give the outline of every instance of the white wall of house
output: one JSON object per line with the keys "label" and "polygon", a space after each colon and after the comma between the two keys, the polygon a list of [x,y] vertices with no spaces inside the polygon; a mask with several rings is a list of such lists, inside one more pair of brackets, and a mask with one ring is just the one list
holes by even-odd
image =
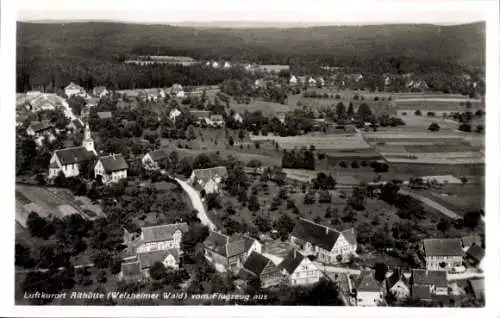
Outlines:
{"label": "white wall of house", "polygon": [[178,269],[179,267],[178,263],[176,261],[175,257],[173,255],[169,254],[165,259],[163,262],[164,266],[168,268]]}
{"label": "white wall of house", "polygon": [[389,289],[390,293],[391,293],[398,299],[404,299],[408,297],[409,297],[410,293],[409,287],[405,285],[402,281],[398,281],[396,284]]}
{"label": "white wall of house", "polygon": [[302,261],[300,264],[290,276],[289,279],[292,286],[304,285],[308,285],[313,284],[319,281],[319,280],[322,275],[319,269],[306,257]]}
{"label": "white wall of house", "polygon": [[[180,244],[182,237],[182,232],[178,229],[173,235],[172,239],[170,240],[154,242],[150,242],[144,243],[137,247],[136,251],[139,253],[148,252],[158,250],[162,250],[171,249],[173,248],[180,249]],[[141,235],[140,240],[144,241],[144,237],[142,232]]]}
{"label": "white wall of house", "polygon": [[357,246],[356,244],[351,244],[345,239],[344,235],[340,234],[335,244],[330,253],[330,263],[336,263],[337,261],[337,256],[341,254],[342,258],[341,262],[346,262],[349,260],[349,256],[355,253]]}
{"label": "white wall of house", "polygon": [[366,292],[364,291],[360,292],[358,291],[356,296],[356,300],[357,306],[377,306],[382,300],[382,293],[380,292]]}
{"label": "white wall of house", "polygon": [[[463,258],[460,256],[426,256],[426,266],[428,270],[448,270],[448,271],[452,269],[456,266],[460,266],[463,262]],[[443,261],[446,265],[444,268],[440,265]]]}
{"label": "white wall of house", "polygon": [[247,252],[246,256],[248,257],[252,252],[255,252],[261,254],[262,252],[262,244],[256,240],[254,240],[251,246]]}

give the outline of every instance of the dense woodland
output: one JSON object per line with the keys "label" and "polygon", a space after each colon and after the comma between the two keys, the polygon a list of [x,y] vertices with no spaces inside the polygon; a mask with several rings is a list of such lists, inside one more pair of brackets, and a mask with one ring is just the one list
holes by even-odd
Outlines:
{"label": "dense woodland", "polygon": [[[199,60],[229,60],[233,62],[252,62],[264,64],[289,64],[294,74],[329,74],[320,65],[341,66],[346,73],[363,72],[369,83],[365,83],[368,87],[375,86],[381,74],[388,73],[396,74],[413,73],[423,76],[431,89],[455,91],[462,91],[460,76],[466,71],[476,80],[484,73],[485,49],[485,23],[451,26],[417,25],[391,25],[352,27],[344,26],[280,29],[200,29],[162,25],[143,25],[96,22],[83,23],[51,24],[18,23],[17,68],[17,91],[36,89],[56,90],[74,81],[86,88],[101,85],[116,89],[170,86],[174,83],[189,85],[218,84],[228,78],[242,79],[245,72],[238,67],[225,70],[209,68],[200,65],[188,67],[168,65],[143,66],[125,65],[123,60],[141,55],[176,55],[189,56]],[[376,76],[372,81],[370,73]]]}

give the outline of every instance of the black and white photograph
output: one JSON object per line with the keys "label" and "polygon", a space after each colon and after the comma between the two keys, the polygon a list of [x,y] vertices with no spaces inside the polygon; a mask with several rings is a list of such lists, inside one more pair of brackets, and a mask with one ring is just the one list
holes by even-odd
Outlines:
{"label": "black and white photograph", "polygon": [[[498,100],[490,99],[487,83],[487,20],[479,11],[379,13],[391,4],[405,1],[380,1],[380,8],[323,8],[321,2],[225,11],[223,2],[199,8],[177,9],[148,0],[129,8],[117,2],[48,1],[48,6],[24,0],[12,18],[15,47],[9,58],[15,77],[15,110],[9,118],[9,136],[16,135],[7,172],[14,177],[4,188],[13,194],[12,211],[4,211],[4,223],[14,229],[6,244],[14,256],[11,290],[14,306],[247,306],[486,308],[486,280],[498,285],[498,240],[485,234],[498,231],[498,192],[486,198],[486,148],[498,148],[498,132],[486,137]],[[13,99],[3,106],[14,110]]]}

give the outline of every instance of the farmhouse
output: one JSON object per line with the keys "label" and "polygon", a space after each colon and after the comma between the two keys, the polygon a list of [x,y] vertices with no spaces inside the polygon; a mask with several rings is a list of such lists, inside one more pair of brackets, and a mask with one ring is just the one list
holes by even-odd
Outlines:
{"label": "farmhouse", "polygon": [[224,272],[229,271],[238,272],[249,255],[250,250],[259,253],[261,248],[260,243],[256,244],[256,240],[249,237],[236,235],[230,237],[218,232],[210,231],[210,234],[204,242],[205,258],[211,263],[212,263],[219,272]]}
{"label": "farmhouse", "polygon": [[413,269],[411,278],[412,286],[412,298],[421,299],[430,299],[427,297],[434,295],[448,295],[448,291],[447,274],[445,271],[435,270]]}
{"label": "farmhouse", "polygon": [[296,77],[297,76],[291,75],[289,80],[289,84],[292,85],[292,86],[297,85],[298,81]]}
{"label": "farmhouse", "polygon": [[175,84],[171,87],[170,92],[170,94],[175,97],[183,98],[185,95],[185,93],[182,86],[179,84]]}
{"label": "farmhouse", "polygon": [[304,255],[299,251],[293,248],[287,255],[279,265],[284,281],[285,281],[292,286],[304,285],[308,285],[317,283],[322,276],[321,271]]}
{"label": "farmhouse", "polygon": [[27,135],[31,136],[34,138],[35,142],[38,146],[42,146],[44,141],[46,140],[50,142],[56,139],[53,133],[54,127],[54,125],[48,122],[42,121],[44,122],[34,122],[30,124],[26,131]]}
{"label": "farmhouse", "polygon": [[427,269],[430,270],[450,270],[457,266],[462,265],[464,253],[463,254],[462,245],[460,239],[446,239],[425,239],[423,243],[426,261]]}
{"label": "farmhouse", "polygon": [[159,163],[166,159],[167,155],[165,151],[160,149],[158,150],[152,151],[148,153],[142,158],[142,162],[144,169],[149,170],[155,170],[159,169]]}
{"label": "farmhouse", "polygon": [[410,283],[408,278],[401,272],[399,268],[396,268],[391,275],[387,278],[386,282],[387,292],[391,294],[398,300],[404,300],[410,296]]}
{"label": "farmhouse", "polygon": [[338,231],[303,218],[299,218],[290,236],[290,243],[295,246],[307,256],[311,255],[316,257],[318,261],[331,264],[348,261],[352,255],[356,254],[357,245],[355,232],[353,228],[342,231]]}
{"label": "farmhouse", "polygon": [[481,246],[481,237],[476,235],[472,235],[468,236],[465,236],[461,238],[462,244],[464,251],[466,250],[474,244]]}
{"label": "farmhouse", "polygon": [[210,168],[204,169],[197,169],[193,170],[191,175],[187,181],[194,186],[198,191],[202,191],[206,194],[219,192],[221,183],[228,175],[226,167],[222,166]]}
{"label": "farmhouse", "polygon": [[131,282],[139,281],[150,278],[149,269],[157,262],[161,263],[167,268],[177,270],[179,267],[179,251],[176,249],[167,249],[165,250],[160,250],[150,251],[138,254],[133,261],[121,264],[121,270],[118,276],[118,280],[122,281]]}
{"label": "farmhouse", "polygon": [[175,249],[180,250],[180,244],[183,234],[188,231],[188,227],[186,223],[176,223],[174,224],[170,224],[151,226],[141,228],[141,232],[138,237],[136,233],[132,233],[125,229],[124,230],[124,235],[123,239],[125,245],[134,246],[136,253],[141,253],[159,250]]}
{"label": "farmhouse", "polygon": [[49,166],[49,179],[55,178],[62,172],[65,178],[79,176],[81,165],[86,161],[94,158],[97,154],[94,148],[94,142],[92,138],[90,129],[87,122],[85,127],[84,138],[81,146],[62,149],[55,151],[51,158]]}
{"label": "farmhouse", "polygon": [[172,109],[169,113],[169,119],[174,122],[175,122],[176,118],[181,115],[182,115],[182,112],[176,108]]}
{"label": "farmhouse", "polygon": [[74,95],[84,97],[86,97],[87,94],[84,88],[78,85],[71,81],[69,85],[65,87],[64,92],[65,90],[65,95],[69,98]]}
{"label": "farmhouse", "polygon": [[468,262],[474,266],[476,266],[480,264],[483,259],[485,255],[485,253],[484,249],[480,246],[474,243],[466,250],[466,255],[465,257]]}
{"label": "farmhouse", "polygon": [[99,87],[94,87],[92,91],[92,95],[95,97],[101,98],[108,95],[109,93],[109,92],[105,86],[97,86]]}
{"label": "farmhouse", "polygon": [[222,115],[218,114],[212,114],[210,117],[209,121],[209,125],[213,127],[223,127],[225,122],[224,118]]}
{"label": "farmhouse", "polygon": [[382,289],[380,285],[377,281],[374,276],[374,271],[368,271],[364,270],[366,271],[362,271],[355,284],[356,296],[356,306],[377,306],[382,304],[383,300],[383,294]]}
{"label": "farmhouse", "polygon": [[254,277],[258,277],[261,283],[261,287],[264,288],[277,285],[281,282],[282,278],[281,272],[279,267],[272,261],[268,258],[261,254],[257,252],[252,251],[246,260],[238,275],[244,280],[248,280]]}
{"label": "farmhouse", "polygon": [[124,158],[121,154],[111,154],[111,155],[100,157],[97,162],[94,168],[95,178],[100,177],[102,178],[102,183],[104,184],[115,183],[122,179],[126,179],[128,166]]}
{"label": "farmhouse", "polygon": [[210,111],[192,111],[191,109],[190,114],[194,117],[195,117],[196,124],[200,125],[203,123],[208,123],[210,120]]}

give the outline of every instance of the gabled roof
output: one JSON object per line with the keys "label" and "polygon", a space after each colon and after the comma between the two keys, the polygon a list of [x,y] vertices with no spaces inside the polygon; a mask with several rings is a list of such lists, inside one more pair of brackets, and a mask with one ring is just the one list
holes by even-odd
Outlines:
{"label": "gabled roof", "polygon": [[424,239],[423,243],[426,256],[463,256],[462,244],[460,239],[455,238],[447,239],[443,238],[441,239]]}
{"label": "gabled roof", "polygon": [[405,275],[402,274],[400,270],[396,268],[393,272],[392,275],[387,278],[387,288],[389,289],[393,287],[394,285],[400,281],[408,287],[409,287],[409,282]]}
{"label": "gabled roof", "polygon": [[107,89],[105,86],[98,86],[93,88],[93,92],[95,95],[99,95],[104,92],[108,90]]}
{"label": "gabled roof", "polygon": [[473,279],[469,280],[469,284],[471,285],[472,292],[473,292],[475,297],[477,298],[484,297],[484,278],[480,278],[478,279]]}
{"label": "gabled roof", "polygon": [[143,239],[144,243],[151,242],[167,241],[172,239],[174,234],[178,229],[182,232],[188,232],[188,227],[186,223],[177,223],[175,224],[169,224],[161,225],[146,227],[141,228],[144,240]]}
{"label": "gabled roof", "polygon": [[35,133],[38,132],[50,129],[54,127],[54,125],[48,122],[35,122],[31,124],[30,127]]}
{"label": "gabled roof", "polygon": [[113,155],[103,156],[105,157],[100,157],[99,160],[102,164],[106,173],[109,173],[122,170],[128,169],[128,165],[125,160],[121,154],[111,154]]}
{"label": "gabled roof", "polygon": [[467,256],[471,257],[477,261],[479,262],[483,259],[485,255],[485,251],[478,245],[475,243],[474,243],[467,249],[466,254]]}
{"label": "gabled roof", "polygon": [[57,150],[55,152],[59,160],[62,165],[68,165],[82,162],[86,160],[94,157],[94,153],[90,152],[83,146],[77,146],[79,147],[74,147]]}
{"label": "gabled roof", "polygon": [[280,269],[284,269],[285,270],[290,274],[294,273],[296,269],[302,262],[305,258],[305,256],[295,249],[292,249],[282,261],[279,265],[278,265]]}
{"label": "gabled roof", "polygon": [[355,244],[356,240],[355,234],[353,229],[346,230],[342,232],[332,229],[326,226],[321,225],[309,220],[302,218],[300,218],[297,222],[291,234],[301,240],[305,241],[329,251],[332,249],[341,233],[345,236],[346,240],[351,244]]}
{"label": "gabled roof", "polygon": [[198,111],[190,110],[189,113],[198,119],[205,118],[209,118],[211,112],[209,111]]}
{"label": "gabled roof", "polygon": [[356,290],[359,292],[379,292],[380,290],[380,286],[379,284],[376,280],[374,276],[374,271],[370,271],[364,270],[366,271],[362,271],[356,282]]}
{"label": "gabled roof", "polygon": [[260,275],[268,263],[272,261],[263,255],[253,251],[249,256],[245,262],[243,266],[245,269],[253,273],[258,276],[260,276]]}
{"label": "gabled roof", "polygon": [[232,257],[238,255],[239,255],[245,252],[245,240],[241,239],[233,241],[231,241],[226,244],[226,257]]}
{"label": "gabled roof", "polygon": [[208,182],[211,179],[217,177],[223,178],[227,178],[228,175],[226,167],[222,166],[217,166],[219,167],[215,167],[204,169],[194,169],[192,172],[197,180],[201,180],[204,183]]}
{"label": "gabled roof", "polygon": [[210,234],[204,242],[204,247],[224,257],[230,258],[234,256],[239,255],[247,251],[245,242],[244,238],[238,235],[230,237],[221,233],[210,231]]}
{"label": "gabled roof", "polygon": [[138,261],[133,261],[135,262],[122,263],[121,266],[121,271],[124,276],[135,276],[140,274],[140,265]]}
{"label": "gabled roof", "polygon": [[412,279],[414,285],[434,285],[437,287],[447,287],[447,275],[446,271],[436,270],[414,269],[412,271]]}
{"label": "gabled roof", "polygon": [[83,122],[79,119],[75,119],[71,121],[71,122],[77,130],[78,129],[83,129],[84,127],[84,126]]}
{"label": "gabled roof", "polygon": [[97,112],[98,117],[101,119],[107,119],[112,118],[112,113],[110,111],[107,111],[103,112]]}
{"label": "gabled roof", "polygon": [[254,243],[254,242],[258,241],[256,239],[246,236],[243,237],[243,238],[245,242],[244,245],[245,243],[244,247],[245,245],[245,251],[248,251]]}
{"label": "gabled roof", "polygon": [[167,157],[167,155],[165,151],[161,149],[153,151],[152,151],[148,153],[150,157],[153,161],[158,161],[163,159]]}
{"label": "gabled roof", "polygon": [[70,84],[67,84],[69,85],[64,88],[67,89],[76,89],[83,90],[83,87],[82,87],[78,85],[73,82],[70,82]]}
{"label": "gabled roof", "polygon": [[177,263],[179,260],[178,250],[176,249],[168,249],[166,250],[160,250],[152,251],[141,253],[138,254],[139,264],[140,262],[140,268],[143,269],[150,268],[154,263],[159,262],[163,262],[168,255],[172,255],[175,259]]}
{"label": "gabled roof", "polygon": [[473,243],[475,243],[480,246],[481,246],[481,237],[477,235],[471,235],[469,236],[465,236],[461,238],[462,244],[464,247],[468,247],[472,246]]}
{"label": "gabled roof", "polygon": [[433,298],[431,296],[430,286],[426,285],[413,285],[411,289],[411,297],[414,299],[429,299]]}

